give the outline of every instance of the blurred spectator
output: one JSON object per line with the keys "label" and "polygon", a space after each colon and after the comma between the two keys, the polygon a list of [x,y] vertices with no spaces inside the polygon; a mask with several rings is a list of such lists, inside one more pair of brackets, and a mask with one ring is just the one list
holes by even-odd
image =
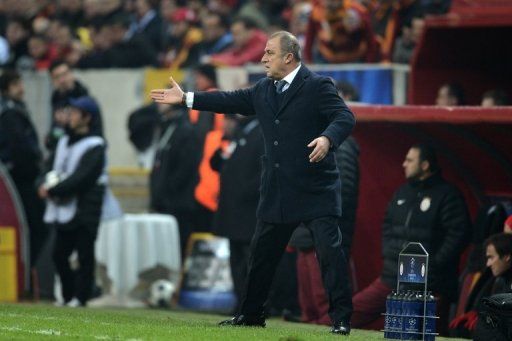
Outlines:
{"label": "blurred spectator", "polygon": [[[46,223],[51,224],[56,230],[56,238],[53,251],[53,257],[62,286],[62,296],[66,305],[72,307],[85,306],[90,297],[94,282],[95,259],[94,254],[94,248],[101,216],[103,200],[107,183],[105,143],[102,137],[90,135],[91,124],[95,121],[94,116],[100,112],[96,102],[89,96],[71,100],[67,134],[60,139],[53,159],[49,160],[44,183],[39,186],[39,196],[47,201],[44,219]],[[69,258],[75,249],[78,253],[79,267],[76,272],[71,269]]]}
{"label": "blurred spectator", "polygon": [[272,1],[256,0],[251,1],[245,1],[239,10],[237,14],[238,16],[251,19],[256,26],[264,30],[269,26],[269,17],[265,11],[264,7],[266,2],[270,2]]}
{"label": "blurred spectator", "polygon": [[156,153],[150,177],[150,208],[157,213],[173,215],[178,220],[182,261],[185,255],[187,242],[195,220],[195,211],[194,189],[198,180],[198,167],[200,155],[200,147],[196,134],[186,118],[186,114],[183,109],[164,104],[158,104],[157,108],[162,117]]}
{"label": "blurred spectator", "polygon": [[43,202],[37,197],[35,182],[41,170],[42,155],[38,140],[38,137],[23,99],[24,95],[24,87],[21,77],[16,71],[5,70],[0,77],[0,160],[5,166],[10,174],[21,199],[28,225],[30,238],[30,267],[34,267],[47,237],[47,229],[42,220],[44,207]]}
{"label": "blurred spectator", "polygon": [[203,61],[208,59],[207,57],[224,51],[232,45],[233,39],[231,32],[229,30],[230,25],[228,17],[216,12],[209,12],[201,19],[201,27],[203,34],[203,40],[192,47],[190,53],[190,58],[193,65],[197,65]]}
{"label": "blurred spectator", "polygon": [[8,21],[6,31],[6,38],[9,45],[9,50],[10,54],[8,59],[4,66],[10,68],[15,68],[19,65],[19,60],[23,58],[28,56],[28,41],[30,33],[30,24],[26,21],[22,19],[17,18],[13,18]]}
{"label": "blurred spectator", "polygon": [[235,19],[231,26],[231,32],[233,36],[233,46],[224,52],[212,55],[209,62],[216,65],[239,66],[249,63],[259,63],[266,45],[267,35],[261,30],[257,26],[253,20],[245,17],[240,17]]}
{"label": "blurred spectator", "polygon": [[357,102],[360,100],[359,93],[355,87],[349,82],[345,81],[338,81],[336,85],[341,97],[346,101]]}
{"label": "blurred spectator", "polygon": [[289,31],[296,36],[300,44],[302,49],[304,49],[307,30],[310,16],[313,8],[311,2],[304,0],[295,1],[292,7],[289,27]]}
{"label": "blurred spectator", "polygon": [[133,34],[129,31],[130,23],[129,17],[125,14],[117,14],[110,19],[107,24],[110,28],[111,40],[112,46],[106,51],[107,66],[114,68],[137,68],[147,66],[156,66],[156,52],[148,41],[138,33]]}
{"label": "blurred spectator", "polygon": [[465,99],[465,94],[463,88],[459,84],[455,83],[446,83],[439,88],[436,100],[436,105],[441,106],[458,106],[466,104]]}
{"label": "blurred spectator", "polygon": [[194,12],[187,8],[179,8],[172,13],[171,20],[170,33],[168,31],[166,52],[163,58],[162,65],[174,69],[190,66],[194,63],[193,58],[190,54],[191,48],[202,40],[203,35],[200,29],[195,26],[197,18]]}
{"label": "blurred spectator", "polygon": [[135,148],[137,153],[137,158],[139,166],[146,169],[151,169],[153,163],[156,144],[156,136],[158,135],[161,118],[156,103],[151,102],[151,103],[143,106],[130,113],[128,120],[129,139]]}
{"label": "blurred spectator", "polygon": [[[189,114],[189,118],[198,135],[201,145],[203,145],[207,135],[210,131],[215,130],[221,131],[223,128],[224,119],[225,115],[219,114],[212,115],[212,112],[201,111],[190,109]],[[216,90],[218,86],[217,81],[217,76],[215,67],[210,64],[203,64],[196,67],[194,71],[195,89],[199,91],[211,91]]]}
{"label": "blurred spectator", "polygon": [[159,0],[128,0],[134,3],[135,17],[130,27],[130,34],[134,34],[136,33],[141,34],[144,39],[151,43],[154,50],[160,52],[163,48],[163,27],[162,20],[159,13],[156,11],[159,4]]}
{"label": "blurred spectator", "polygon": [[398,37],[394,45],[392,61],[395,63],[409,64],[413,54],[415,48],[418,43],[422,33],[424,29],[425,22],[422,17],[414,17],[411,23],[407,23],[403,25],[402,31],[402,35]]}
{"label": "blurred spectator", "polygon": [[502,89],[494,89],[485,92],[482,97],[481,106],[486,108],[490,107],[501,106],[506,106],[510,105],[510,100],[508,94]]}
{"label": "blurred spectator", "polygon": [[34,35],[29,38],[28,44],[29,54],[33,61],[33,68],[36,70],[47,70],[52,62],[56,59],[57,55],[56,49],[51,45],[46,37],[42,35]]}
{"label": "blurred spectator", "polygon": [[446,332],[444,323],[447,322],[449,305],[457,299],[457,267],[460,255],[469,240],[470,232],[469,215],[464,198],[457,188],[444,180],[433,147],[418,143],[410,148],[402,164],[407,182],[396,191],[388,206],[382,229],[382,250],[384,259],[382,273],[366,288],[359,292],[353,297],[354,313],[352,317],[352,325],[356,328],[361,327],[382,329],[383,325],[381,313],[385,312],[386,297],[396,285],[398,254],[408,242],[420,242],[430,255],[428,274],[428,288],[441,298],[438,304],[439,323],[438,330],[442,333]]}
{"label": "blurred spectator", "polygon": [[508,293],[512,293],[512,272],[511,268],[512,256],[512,234],[500,233],[490,236],[484,243],[487,269],[478,280],[473,289],[468,300],[465,314],[458,317],[450,322],[450,328],[455,330],[454,336],[463,337],[471,337],[474,330],[478,323],[478,312],[482,310],[482,299],[495,294]]}
{"label": "blurred spectator", "polygon": [[110,67],[107,55],[107,51],[112,47],[112,27],[106,24],[104,19],[100,18],[96,18],[91,23],[89,27],[89,32],[92,48],[79,59],[76,65],[79,68],[85,69],[90,68],[106,68]]}
{"label": "blurred spectator", "polygon": [[[231,142],[227,152],[222,148],[217,149],[210,161],[212,169],[220,173],[220,189],[218,209],[214,216],[213,223],[213,233],[229,239],[230,255],[230,263],[235,295],[239,306],[241,305],[242,295],[247,271],[250,243],[256,227],[256,218],[255,214],[259,199],[259,191],[261,172],[260,156],[264,154],[263,137],[261,133],[258,120],[253,116],[240,116],[226,115],[224,135],[224,139]],[[245,186],[240,186],[241,182]]]}
{"label": "blurred spectator", "polygon": [[372,26],[379,49],[380,58],[384,61],[389,61],[391,56],[392,49],[394,44],[397,32],[399,32],[399,28],[397,28],[396,12],[398,5],[396,1],[392,0],[383,0],[379,1],[367,1],[362,4],[369,10]]}
{"label": "blurred spectator", "polygon": [[74,32],[80,27],[85,25],[83,7],[83,0],[58,0],[58,4],[57,19],[59,20],[67,26],[70,27],[71,31]]}
{"label": "blurred spectator", "polygon": [[[45,140],[45,146],[49,151],[53,151],[57,144],[58,140],[63,134],[67,121],[68,111],[66,107],[69,105],[70,99],[74,99],[88,95],[88,90],[83,84],[76,79],[73,72],[68,64],[62,60],[56,60],[50,65],[49,70],[52,82],[53,88],[51,97],[52,113],[53,118],[51,126]],[[102,121],[100,112],[91,129],[95,135],[103,136]]]}
{"label": "blurred spectator", "polygon": [[57,54],[57,58],[65,61],[71,65],[75,65],[81,57],[83,52],[83,48],[80,43],[75,37],[73,32],[70,26],[59,20],[53,20],[51,24],[52,28],[48,35],[52,42]]}
{"label": "blurred spectator", "polygon": [[329,63],[370,62],[376,60],[376,43],[367,10],[359,4],[354,2],[347,3],[335,0],[325,0],[325,5],[320,4],[316,4],[313,9],[309,23],[306,37],[305,52],[306,61],[320,63]]}

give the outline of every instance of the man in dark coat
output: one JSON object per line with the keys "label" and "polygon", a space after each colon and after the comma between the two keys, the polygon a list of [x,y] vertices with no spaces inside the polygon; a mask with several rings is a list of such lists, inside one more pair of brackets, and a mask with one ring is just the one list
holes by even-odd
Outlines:
{"label": "man in dark coat", "polygon": [[35,182],[41,171],[42,153],[40,148],[36,131],[24,102],[23,103],[24,88],[21,76],[15,71],[6,69],[0,77],[0,90],[1,94],[0,105],[0,161],[4,164],[12,178],[22,202],[30,233],[30,266],[34,267],[49,231],[43,221],[44,202],[38,198]]}
{"label": "man in dark coat", "polygon": [[261,175],[261,165],[259,159],[263,152],[263,139],[258,121],[254,116],[238,118],[238,124],[233,133],[231,145],[235,148],[230,156],[224,156],[222,149],[218,150],[211,159],[211,168],[220,172],[220,191],[218,209],[214,216],[213,225],[213,233],[229,239],[230,245],[230,263],[235,293],[240,304],[242,297],[245,280],[247,273],[247,263],[249,258],[250,244],[256,225],[256,210],[259,199],[259,190]]}
{"label": "man in dark coat", "polygon": [[200,157],[200,147],[196,133],[188,121],[182,108],[177,108],[164,104],[158,104],[158,110],[162,116],[161,130],[150,178],[150,207],[153,211],[164,214],[171,214],[177,219],[180,232],[180,241],[182,257],[185,253],[186,245],[189,236],[192,231],[192,226],[194,219],[194,212],[196,205],[194,198],[194,189],[198,181],[198,168]]}
{"label": "man in dark coat", "polygon": [[341,182],[333,153],[350,133],[355,123],[354,116],[339,95],[331,79],[310,72],[301,62],[300,46],[296,38],[288,32],[281,31],[273,34],[268,40],[262,59],[268,77],[260,80],[252,87],[231,92],[204,92],[186,93],[171,79],[172,88],[152,90],[151,96],[156,102],[171,103],[183,103],[196,109],[218,112],[238,112],[247,115],[257,115],[264,135],[265,155],[261,158],[263,170],[259,204],[257,214],[258,221],[255,234],[251,244],[248,279],[239,315],[220,324],[225,325],[265,326],[263,311],[276,267],[295,228],[303,222],[313,235],[324,282],[328,293],[333,333],[346,334],[350,332],[351,296],[347,265],[341,246],[341,234],[338,223],[341,212]]}
{"label": "man in dark coat", "polygon": [[[428,286],[431,291],[442,297],[437,313],[442,314],[443,308],[456,299],[459,257],[469,239],[471,233],[469,216],[465,201],[460,191],[454,186],[443,179],[433,147],[418,143],[410,148],[403,164],[405,176],[408,181],[397,190],[390,202],[385,216],[382,230],[383,266],[382,274],[366,288],[354,296],[354,314],[352,320],[353,326],[364,327],[381,317],[381,313],[385,312],[385,303],[386,297],[396,285],[398,255],[408,242],[420,242],[429,254]],[[448,316],[441,316],[440,323],[447,321]]]}

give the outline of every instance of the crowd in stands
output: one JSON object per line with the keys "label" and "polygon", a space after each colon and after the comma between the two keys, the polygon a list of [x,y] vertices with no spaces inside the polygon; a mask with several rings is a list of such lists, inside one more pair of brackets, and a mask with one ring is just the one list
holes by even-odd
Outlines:
{"label": "crowd in stands", "polygon": [[304,49],[305,61],[317,63],[384,62],[408,63],[421,33],[425,16],[442,14],[448,11],[450,1],[400,0],[280,0],[272,1],[250,0],[61,0],[4,0],[0,6],[0,66],[22,69],[46,70],[54,60],[61,59],[76,68],[133,68],[149,66],[174,68],[191,67],[203,62],[231,66],[259,62],[260,54],[268,35],[278,30],[288,30],[298,37]]}

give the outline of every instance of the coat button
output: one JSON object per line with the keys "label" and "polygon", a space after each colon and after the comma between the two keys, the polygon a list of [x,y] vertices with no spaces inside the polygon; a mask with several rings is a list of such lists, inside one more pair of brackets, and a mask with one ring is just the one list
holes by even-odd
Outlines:
{"label": "coat button", "polygon": [[273,142],[274,146],[277,146],[279,144],[277,140]]}
{"label": "coat button", "polygon": [[277,119],[274,121],[277,126],[280,122],[280,121],[281,120]]}
{"label": "coat button", "polygon": [[278,163],[276,163],[274,164],[275,168],[279,168],[280,164]]}

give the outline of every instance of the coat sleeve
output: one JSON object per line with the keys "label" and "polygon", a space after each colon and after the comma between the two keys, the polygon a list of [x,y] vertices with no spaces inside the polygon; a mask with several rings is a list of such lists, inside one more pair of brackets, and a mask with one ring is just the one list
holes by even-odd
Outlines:
{"label": "coat sleeve", "polygon": [[470,239],[471,230],[468,211],[464,200],[461,193],[457,190],[453,189],[445,196],[444,201],[441,206],[440,217],[440,224],[445,232],[445,236],[433,258],[433,266],[441,269],[458,260],[458,257]]}
{"label": "coat sleeve", "polygon": [[255,113],[254,107],[252,101],[253,88],[248,88],[232,91],[195,92],[194,94],[193,109],[204,111],[208,111],[220,113],[239,113],[243,115],[254,115]]}
{"label": "coat sleeve", "polygon": [[329,123],[326,129],[320,135],[325,136],[331,141],[331,148],[337,149],[340,145],[350,134],[355,124],[355,118],[353,114],[339,95],[331,79],[323,77],[320,82],[319,91],[319,104],[320,114],[327,118]]}

